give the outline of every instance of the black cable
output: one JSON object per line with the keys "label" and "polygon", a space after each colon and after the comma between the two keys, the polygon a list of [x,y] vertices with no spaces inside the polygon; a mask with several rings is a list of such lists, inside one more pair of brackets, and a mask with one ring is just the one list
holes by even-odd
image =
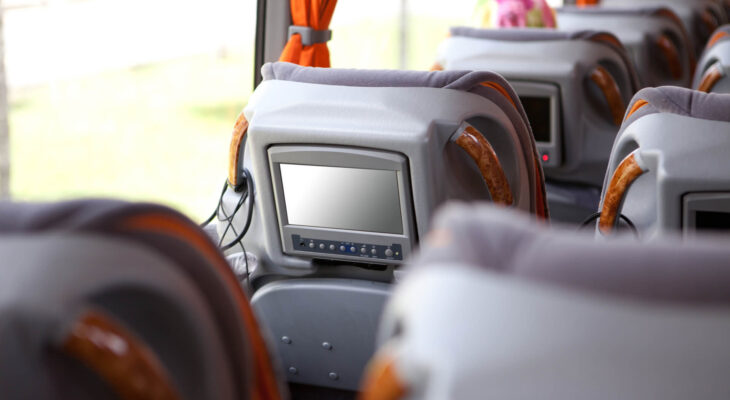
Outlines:
{"label": "black cable", "polygon": [[[222,219],[229,222],[218,244],[220,248],[224,237],[230,227],[234,234],[238,236],[238,233],[233,225],[233,221],[235,217],[237,211],[240,209],[241,205],[246,198],[248,198],[248,190],[247,192],[242,193],[238,203],[235,209],[233,214],[229,216],[222,204],[220,204],[220,210],[224,215],[225,219]],[[247,286],[249,293],[252,293],[252,285],[250,281],[250,269],[248,261],[248,257],[247,252],[242,240],[239,240],[238,243],[241,247],[244,259],[245,265],[245,270]]]}
{"label": "black cable", "polygon": [[[225,218],[219,218],[219,221],[226,221],[227,225],[225,229],[221,235],[218,244],[219,249],[222,245],[223,241],[229,230],[232,230],[234,235],[238,236],[238,232],[237,232],[233,222],[238,211],[242,205],[245,200],[248,196],[247,192],[242,193],[236,206],[233,211],[233,213],[229,216],[224,207],[222,203],[220,206],[220,212],[222,212]],[[242,245],[242,250],[245,251],[245,249]]]}
{"label": "black cable", "polygon": [[[254,192],[248,188],[253,189],[253,181],[250,172],[244,168],[245,184],[238,190],[241,190],[241,195],[234,209],[230,215],[225,209],[223,202],[224,197],[228,187],[228,181],[225,182],[217,203],[217,207],[211,216],[199,226],[204,227],[217,217],[219,221],[227,223],[226,227],[221,235],[217,246],[223,251],[227,250],[235,246],[237,243],[240,244],[243,251],[245,254],[245,248],[241,242],[250,227],[253,210],[253,197],[249,194]],[[245,201],[249,198],[247,217],[246,223],[243,231],[239,234],[233,224],[235,217]],[[230,229],[237,238],[224,245],[222,243]],[[219,215],[223,213],[223,218]]]}
{"label": "black cable", "polygon": [[[246,222],[243,229],[239,235],[232,241],[225,245],[221,246],[222,252],[231,248],[241,241],[248,231],[250,227],[252,220],[254,197],[254,187],[253,180],[249,171],[244,168],[244,176],[246,180],[246,191],[248,199],[248,209],[247,213]],[[235,212],[232,216],[235,217]],[[232,221],[228,223],[232,224]]]}
{"label": "black cable", "polygon": [[220,218],[220,215],[218,215],[218,221],[225,221],[228,223],[225,229],[221,235],[219,241],[218,246],[221,247],[223,241],[229,230],[233,230],[234,235],[238,235],[238,233],[233,225],[233,221],[237,213],[248,196],[248,191],[242,192],[236,205],[230,216],[228,214],[225,209],[222,197],[219,201],[218,207],[218,211],[223,213],[224,218]]}
{"label": "black cable", "polygon": [[211,215],[202,223],[200,225],[201,228],[203,228],[209,224],[218,214],[218,213],[222,199],[225,193],[228,186],[228,184],[227,179],[224,183],[221,193],[218,200],[218,205]]}
{"label": "black cable", "polygon": [[[241,246],[245,263],[245,269],[247,285],[250,293],[253,289],[250,280],[250,272],[247,252],[242,240],[248,231],[251,223],[253,211],[254,188],[253,179],[249,171],[244,168],[243,173],[245,180],[245,185],[240,185],[234,188],[235,192],[241,192],[238,202],[230,216],[226,211],[223,200],[228,187],[230,186],[228,180],[225,181],[215,210],[200,226],[205,227],[217,217],[219,221],[225,221],[227,225],[222,234],[218,243],[218,247],[224,252],[237,244]],[[233,223],[238,212],[248,198],[248,210],[246,220],[246,224],[239,235]],[[230,229],[236,237],[234,240],[225,245],[221,245]],[[220,219],[220,213],[225,217]]]}
{"label": "black cable", "polygon": [[[625,222],[629,227],[632,231],[636,237],[639,237],[639,233],[636,227],[630,219],[623,214],[619,214],[619,218]],[[600,217],[601,213],[600,211],[592,214],[584,220],[581,224],[579,230],[587,226],[594,221]]]}
{"label": "black cable", "polygon": [[596,212],[587,217],[581,224],[579,229],[581,229],[587,226],[591,223],[595,221],[596,219],[600,217],[601,213],[600,211],[598,212]]}

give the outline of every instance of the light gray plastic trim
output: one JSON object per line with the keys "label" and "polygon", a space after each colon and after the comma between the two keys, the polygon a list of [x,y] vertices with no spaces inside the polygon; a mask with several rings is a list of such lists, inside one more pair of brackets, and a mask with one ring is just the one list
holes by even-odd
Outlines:
{"label": "light gray plastic trim", "polygon": [[375,351],[376,332],[384,306],[390,295],[391,285],[377,282],[343,279],[316,279],[311,278],[278,281],[266,285],[257,291],[251,301],[263,329],[268,330],[274,340],[274,349],[287,376],[288,381],[292,382],[354,391],[359,389],[363,370]]}

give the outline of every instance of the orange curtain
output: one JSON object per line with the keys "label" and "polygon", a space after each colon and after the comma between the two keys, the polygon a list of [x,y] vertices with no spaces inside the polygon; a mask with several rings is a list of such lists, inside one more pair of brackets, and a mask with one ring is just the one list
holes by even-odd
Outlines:
{"label": "orange curtain", "polygon": [[[327,30],[331,21],[336,6],[337,0],[290,0],[290,5],[293,24],[297,26],[308,26],[316,30]],[[303,46],[300,34],[294,34],[289,39],[280,57],[279,61],[295,63],[303,66],[330,67],[330,59],[329,50],[326,43],[316,43],[310,46]]]}

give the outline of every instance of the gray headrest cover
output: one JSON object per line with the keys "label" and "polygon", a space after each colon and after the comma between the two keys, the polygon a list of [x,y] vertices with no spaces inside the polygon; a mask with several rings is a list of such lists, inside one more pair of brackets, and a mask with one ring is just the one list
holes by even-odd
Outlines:
{"label": "gray headrest cover", "polygon": [[635,111],[629,118],[625,119],[621,127],[621,131],[638,119],[649,114],[660,113],[668,113],[708,120],[730,122],[730,94],[706,93],[684,88],[669,86],[654,88],[645,88],[636,93],[627,109],[627,113],[638,100],[646,100],[648,104]]}
{"label": "gray headrest cover", "polygon": [[113,200],[76,200],[67,202],[53,203],[22,203],[0,202],[0,233],[8,233],[52,231],[91,231],[100,232],[112,230],[117,220],[124,217],[142,212],[150,212],[161,211],[185,218],[168,208],[151,204],[135,204]]}
{"label": "gray headrest cover", "polygon": [[552,227],[532,221],[512,211],[485,204],[479,205],[451,204],[442,209],[436,216],[432,233],[422,245],[420,252],[410,263],[411,267],[460,263],[499,272],[519,278],[559,285],[569,288],[607,295],[628,296],[649,301],[670,301],[701,304],[730,304],[730,248],[725,241],[705,237],[695,242],[683,242],[678,239],[652,243],[641,243],[631,239],[617,239],[609,241],[596,241],[592,235],[578,233],[573,229]]}
{"label": "gray headrest cover", "polygon": [[598,34],[612,34],[605,32],[587,30],[573,31],[575,32],[540,28],[522,28],[500,29],[487,29],[468,27],[452,27],[450,30],[451,36],[467,37],[500,41],[554,41],[577,40],[586,40]]}
{"label": "gray headrest cover", "polygon": [[265,64],[262,68],[262,75],[264,80],[281,80],[306,83],[358,87],[424,87],[450,89],[464,91],[470,91],[479,86],[481,82],[492,81],[500,84],[509,92],[513,99],[517,99],[506,80],[498,74],[487,71],[431,71],[385,70],[349,69],[323,68],[304,67],[291,63],[277,62]]}
{"label": "gray headrest cover", "polygon": [[615,15],[638,16],[651,16],[659,14],[657,13],[668,11],[674,13],[669,8],[662,6],[642,6],[638,3],[636,8],[623,6],[599,7],[589,7],[567,6],[556,8],[557,13],[585,14],[604,15],[610,16]]}
{"label": "gray headrest cover", "polygon": [[504,96],[499,95],[495,96],[494,91],[482,86],[482,82],[494,82],[502,86],[516,105],[523,120],[529,126],[528,120],[517,95],[509,84],[501,75],[487,71],[429,71],[340,69],[304,67],[291,63],[277,62],[264,64],[261,72],[264,80],[280,80],[305,83],[357,87],[424,87],[449,89],[469,92],[481,95],[501,106],[510,108],[509,103],[505,103],[504,99],[498,100]]}
{"label": "gray headrest cover", "polygon": [[[633,90],[637,90],[640,86],[638,76],[635,71],[633,62],[631,60],[627,51],[616,37],[612,33],[605,31],[586,30],[572,31],[564,31],[540,28],[483,29],[468,27],[452,27],[450,31],[452,37],[463,37],[498,41],[521,42],[550,41],[571,41],[575,40],[592,41],[600,45],[605,46],[611,49],[622,59],[624,66],[630,73],[630,78]],[[613,41],[601,40],[595,40],[598,38],[606,38],[611,37]],[[545,52],[544,57],[551,57],[550,52]]]}

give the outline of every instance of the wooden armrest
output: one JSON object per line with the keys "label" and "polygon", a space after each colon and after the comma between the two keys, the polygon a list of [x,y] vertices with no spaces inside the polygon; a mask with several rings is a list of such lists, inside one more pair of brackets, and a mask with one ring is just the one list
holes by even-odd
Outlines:
{"label": "wooden armrest", "polygon": [[724,73],[719,62],[716,62],[707,69],[703,75],[699,84],[697,88],[698,91],[709,93],[717,82],[723,77]]}
{"label": "wooden armrest", "polygon": [[679,51],[672,40],[668,36],[663,34],[657,39],[655,43],[659,48],[667,63],[672,79],[677,80],[681,79],[683,71]]}
{"label": "wooden armrest", "polygon": [[497,204],[510,205],[513,203],[513,196],[508,182],[502,167],[493,148],[480,132],[471,126],[467,126],[459,135],[455,141],[476,163],[488,187],[493,202]]}
{"label": "wooden armrest", "polygon": [[360,395],[358,396],[358,400],[399,400],[406,396],[408,391],[404,383],[402,382],[395,369],[395,363],[391,358],[378,353],[370,362],[365,373]]}
{"label": "wooden armrest", "polygon": [[238,117],[233,130],[229,151],[229,167],[228,180],[229,184],[235,188],[242,183],[241,177],[239,173],[239,160],[242,154],[241,144],[245,137],[249,124],[244,115],[243,110]]}
{"label": "wooden armrest", "polygon": [[599,229],[603,234],[607,234],[611,232],[615,226],[622,202],[625,194],[631,184],[641,175],[647,171],[640,160],[638,150],[636,150],[623,159],[615,171],[607,188],[602,207],[599,220]]}
{"label": "wooden armrest", "polygon": [[601,66],[597,66],[590,74],[590,78],[601,90],[607,102],[615,125],[620,126],[623,118],[625,107],[619,88],[615,80],[607,70]]}
{"label": "wooden armrest", "polygon": [[120,324],[99,311],[88,311],[75,321],[61,343],[61,350],[67,355],[79,360],[94,372],[111,387],[122,400],[177,400],[181,398],[174,387],[165,368],[150,348]]}

